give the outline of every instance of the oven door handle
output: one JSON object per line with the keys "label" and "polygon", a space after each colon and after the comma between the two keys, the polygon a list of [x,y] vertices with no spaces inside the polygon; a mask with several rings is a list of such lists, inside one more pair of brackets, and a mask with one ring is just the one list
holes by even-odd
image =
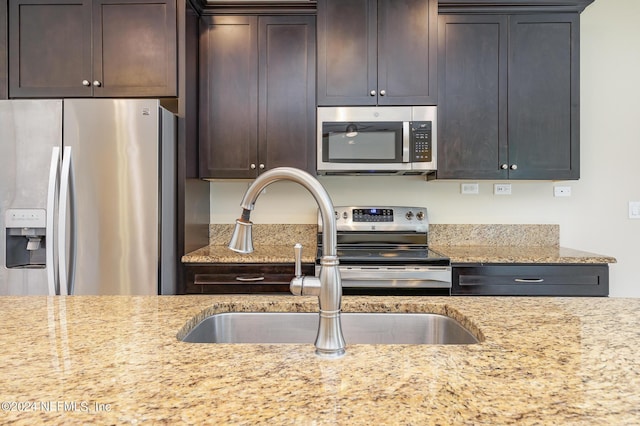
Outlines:
{"label": "oven door handle", "polygon": [[432,281],[451,282],[451,267],[435,267],[415,269],[397,269],[389,270],[372,267],[360,267],[356,268],[350,267],[340,267],[340,272],[342,280],[373,280],[377,281],[392,280],[417,280]]}

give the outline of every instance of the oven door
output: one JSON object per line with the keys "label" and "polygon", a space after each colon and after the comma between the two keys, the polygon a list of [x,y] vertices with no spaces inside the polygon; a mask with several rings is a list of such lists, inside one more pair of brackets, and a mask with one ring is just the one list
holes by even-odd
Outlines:
{"label": "oven door", "polygon": [[339,268],[341,276],[343,288],[365,287],[368,288],[451,288],[451,267],[445,266],[379,266],[369,265],[357,266],[341,265]]}

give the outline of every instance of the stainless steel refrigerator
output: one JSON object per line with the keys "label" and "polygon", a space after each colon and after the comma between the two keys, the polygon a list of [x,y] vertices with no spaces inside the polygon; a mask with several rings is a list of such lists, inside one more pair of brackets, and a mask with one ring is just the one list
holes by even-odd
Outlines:
{"label": "stainless steel refrigerator", "polygon": [[160,106],[158,99],[67,99],[63,100],[0,100],[0,257],[0,295],[62,294],[95,295],[102,294],[175,294],[176,172],[176,117]]}

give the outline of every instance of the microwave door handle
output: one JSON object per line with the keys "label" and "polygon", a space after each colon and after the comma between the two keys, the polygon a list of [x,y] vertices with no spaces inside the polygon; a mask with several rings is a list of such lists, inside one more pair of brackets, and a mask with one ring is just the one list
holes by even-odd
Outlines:
{"label": "microwave door handle", "polygon": [[403,125],[402,134],[402,162],[407,164],[410,160],[410,132],[409,134],[410,126],[408,121],[404,121],[402,127]]}

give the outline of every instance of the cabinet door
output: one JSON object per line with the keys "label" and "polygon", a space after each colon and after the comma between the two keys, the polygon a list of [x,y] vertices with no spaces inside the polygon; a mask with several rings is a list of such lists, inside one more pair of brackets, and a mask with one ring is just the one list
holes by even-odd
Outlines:
{"label": "cabinet door", "polygon": [[83,85],[83,81],[91,82],[91,0],[69,0],[64,2],[48,0],[11,0],[9,11],[9,37],[10,41],[9,58],[9,96],[14,97],[84,97],[93,95],[91,86]]}
{"label": "cabinet door", "polygon": [[317,0],[318,48],[318,62],[317,83],[318,105],[377,105],[377,9],[376,0]]}
{"label": "cabinet door", "polygon": [[510,171],[510,179],[579,179],[579,171],[579,18],[577,14],[520,15],[512,16],[510,22],[509,63],[509,135],[509,163],[517,165],[517,170]]}
{"label": "cabinet door", "polygon": [[170,97],[177,96],[177,55],[176,4],[175,0],[137,0],[133,1],[111,0],[94,1],[93,14],[93,37],[94,41],[93,64],[93,72],[94,97],[115,97],[119,96],[136,97],[148,96],[161,97]]}
{"label": "cabinet door", "polygon": [[508,171],[500,169],[500,165],[507,162],[507,38],[507,16],[459,15],[440,15],[439,20],[439,72],[438,139],[438,178],[469,179],[499,179],[508,177]]}
{"label": "cabinet door", "polygon": [[0,1],[0,99],[8,99],[8,72],[7,65],[8,61],[7,56],[8,49],[7,48],[7,28],[8,24],[7,15],[7,1]]}
{"label": "cabinet door", "polygon": [[437,60],[437,0],[378,0],[378,86],[378,105],[435,105],[437,98],[436,64]]}
{"label": "cabinet door", "polygon": [[203,178],[251,178],[257,176],[257,127],[258,85],[257,16],[208,16],[202,18],[200,42],[200,120],[199,174]]}
{"label": "cabinet door", "polygon": [[297,167],[315,174],[315,18],[311,16],[272,16],[259,18],[259,78],[258,149],[259,171],[285,166]]}

